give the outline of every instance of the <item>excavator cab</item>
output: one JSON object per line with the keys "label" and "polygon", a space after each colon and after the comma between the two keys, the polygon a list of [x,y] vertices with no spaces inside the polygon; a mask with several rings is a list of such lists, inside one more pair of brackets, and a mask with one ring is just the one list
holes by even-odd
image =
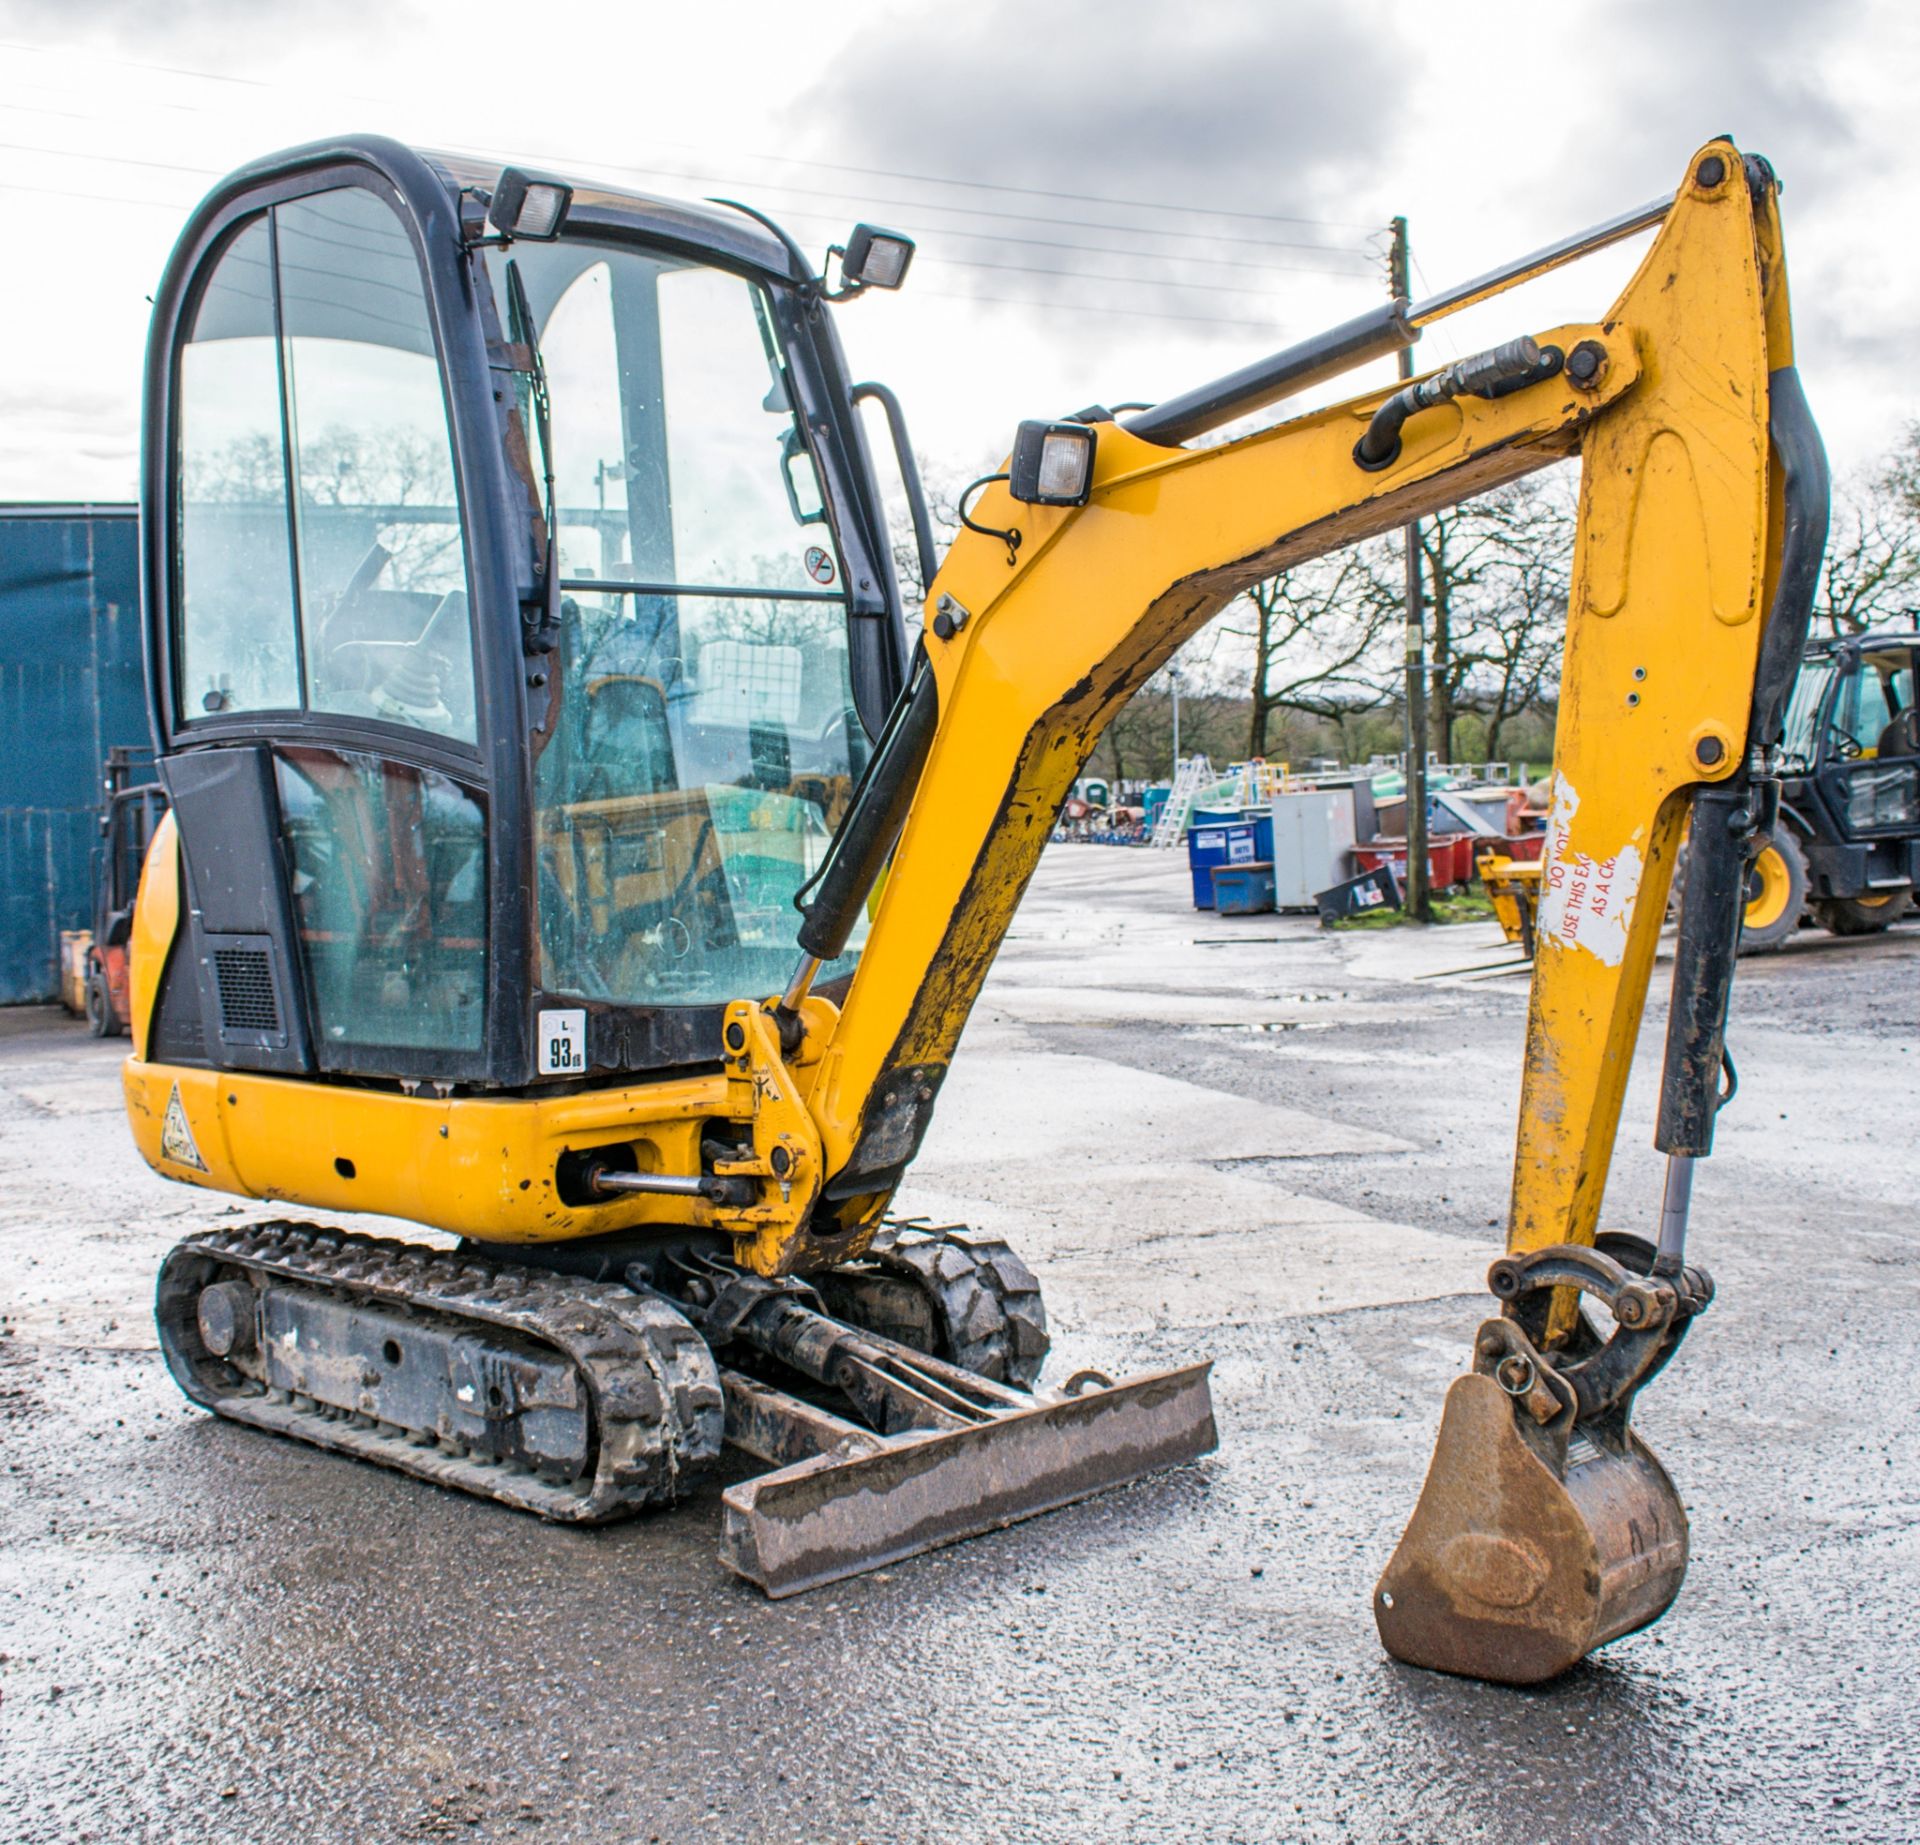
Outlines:
{"label": "excavator cab", "polygon": [[[158,1000],[161,1055],[195,1046],[216,1067],[501,1091],[596,1073],[656,1072],[718,1063],[725,1004],[783,985],[791,962],[793,897],[817,865],[904,675],[904,625],[881,502],[831,326],[782,241],[744,214],[544,187],[555,221],[539,238],[505,233],[485,215],[499,176],[369,139],[247,171],[212,198],[187,233],[156,311],[148,458],[152,710],[188,866],[194,950],[169,965]],[[822,977],[829,996],[857,962],[857,939]]]}

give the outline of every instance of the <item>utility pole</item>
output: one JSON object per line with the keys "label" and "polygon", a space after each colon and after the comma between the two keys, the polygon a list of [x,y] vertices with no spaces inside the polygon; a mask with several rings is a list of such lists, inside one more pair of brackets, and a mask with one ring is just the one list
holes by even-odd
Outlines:
{"label": "utility pole", "polygon": [[1172,707],[1172,736],[1173,780],[1177,783],[1180,767],[1180,717],[1179,696],[1180,674],[1178,661],[1169,663],[1169,673]]}
{"label": "utility pole", "polygon": [[[1407,889],[1404,894],[1406,914],[1423,925],[1432,921],[1427,819],[1427,685],[1422,557],[1418,521],[1405,527],[1405,644]],[[1391,220],[1390,289],[1402,301],[1411,299],[1408,229],[1404,215]],[[1413,377],[1412,349],[1403,347],[1397,356],[1400,378]]]}

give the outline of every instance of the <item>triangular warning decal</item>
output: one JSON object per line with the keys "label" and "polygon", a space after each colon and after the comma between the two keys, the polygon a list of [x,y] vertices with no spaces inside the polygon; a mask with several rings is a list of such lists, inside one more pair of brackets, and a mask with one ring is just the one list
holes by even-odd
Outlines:
{"label": "triangular warning decal", "polygon": [[167,1161],[203,1172],[209,1171],[198,1150],[183,1105],[177,1082],[173,1087],[165,1112],[161,1141],[161,1154]]}

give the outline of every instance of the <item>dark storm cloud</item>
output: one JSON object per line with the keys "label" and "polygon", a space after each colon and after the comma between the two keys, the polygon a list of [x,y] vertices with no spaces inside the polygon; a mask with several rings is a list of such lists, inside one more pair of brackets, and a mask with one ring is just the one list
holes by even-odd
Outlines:
{"label": "dark storm cloud", "polygon": [[1363,8],[1303,10],[1254,4],[1173,7],[1151,0],[1035,4],[1035,0],[990,0],[970,10],[942,9],[888,21],[854,39],[827,76],[785,113],[789,128],[871,164],[1014,184],[1281,211],[1334,209],[1358,171],[1371,170],[1406,57]]}

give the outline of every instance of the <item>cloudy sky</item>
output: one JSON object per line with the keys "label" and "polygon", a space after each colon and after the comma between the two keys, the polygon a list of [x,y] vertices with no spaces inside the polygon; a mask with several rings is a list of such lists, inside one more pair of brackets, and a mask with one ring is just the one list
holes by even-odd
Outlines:
{"label": "cloudy sky", "polygon": [[[0,499],[131,498],[135,485],[137,396],[148,298],[187,209],[221,172],[267,150],[347,130],[374,129],[426,146],[519,155],[671,194],[732,193],[771,209],[816,250],[863,216],[912,232],[921,254],[904,294],[859,302],[841,321],[855,367],[895,385],[937,474],[963,478],[998,459],[1018,417],[1170,394],[1373,304],[1383,291],[1386,220],[1410,218],[1420,294],[1674,187],[1695,145],[1719,131],[1771,156],[1783,177],[1802,370],[1840,470],[1866,468],[1920,412],[1914,355],[1920,310],[1919,170],[1908,123],[1920,75],[1920,9],[1902,0],[1496,0],[1445,8],[1424,0],[1215,0],[1205,7],[1130,0],[979,0],[966,8],[888,0],[714,5],[309,0],[297,9],[232,0],[0,0],[0,198],[8,231],[0,319]],[[1599,317],[1631,265],[1633,245],[1436,329],[1423,345],[1425,365],[1564,319]]]}

